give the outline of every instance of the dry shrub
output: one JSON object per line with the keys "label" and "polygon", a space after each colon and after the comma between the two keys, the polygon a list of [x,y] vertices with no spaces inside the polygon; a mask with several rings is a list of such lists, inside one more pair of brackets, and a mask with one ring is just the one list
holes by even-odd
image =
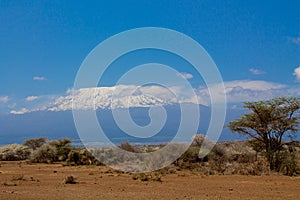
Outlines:
{"label": "dry shrub", "polygon": [[[163,166],[167,166],[173,163],[178,166],[179,165],[189,163],[183,161],[181,162],[178,158],[184,150],[188,150],[188,145],[183,143],[170,143],[162,149],[161,150],[160,154],[156,153],[152,154],[143,160],[145,171],[148,171],[154,169],[159,169]],[[188,159],[189,159],[188,155],[187,158]]]}
{"label": "dry shrub", "polygon": [[201,165],[201,173],[207,175],[213,175],[217,174],[222,175],[232,175],[236,174],[243,175],[268,175],[270,172],[269,168],[269,164],[265,158],[263,157],[259,157],[257,161],[253,162],[245,163],[240,163],[236,161],[230,161],[232,162],[227,161],[223,162],[217,161],[210,161]]}
{"label": "dry shrub", "polygon": [[144,173],[134,174],[132,177],[133,180],[150,181],[155,181],[162,182],[162,174],[161,174],[157,172],[153,172],[151,173]]}
{"label": "dry shrub", "polygon": [[[189,169],[194,171],[198,171],[203,174],[209,175],[218,174],[227,174],[225,175],[234,174],[254,175],[269,174],[269,167],[268,163],[264,157],[257,158],[257,153],[245,142],[223,142],[219,143],[216,143],[211,150],[206,157],[199,159],[199,153],[200,147],[197,145],[192,145],[174,164],[178,167],[184,169]],[[200,142],[196,143],[202,145],[205,143],[201,142],[203,137],[203,136],[200,135],[198,138]],[[205,146],[201,148],[202,151],[206,151]],[[211,145],[212,143],[207,142],[207,144]],[[211,148],[212,146],[206,146]]]}
{"label": "dry shrub", "polygon": [[45,144],[43,145],[32,152],[31,157],[31,162],[40,163],[52,163],[56,161],[57,159],[57,150],[54,146],[47,144]]}
{"label": "dry shrub", "polygon": [[192,139],[193,139],[192,144],[192,146],[196,146],[201,147],[202,143],[203,145],[204,140],[207,140],[207,137],[203,134],[198,134],[194,135]]}
{"label": "dry shrub", "polygon": [[68,155],[72,148],[70,145],[71,141],[70,139],[65,138],[63,139],[49,141],[41,146],[37,148],[32,152],[31,156],[31,160],[32,162],[43,163],[51,163],[59,161],[64,161],[67,159]]}
{"label": "dry shrub", "polygon": [[95,147],[97,148],[93,148],[89,149],[89,150],[93,156],[99,160],[99,162],[105,162],[105,164],[110,165],[114,165],[119,161],[123,159],[123,157],[118,154],[115,147]]}
{"label": "dry shrub", "polygon": [[170,174],[174,174],[178,171],[176,170],[180,170],[178,167],[173,164],[170,165],[165,167],[161,169],[154,171],[157,173],[161,174],[163,176]]}
{"label": "dry shrub", "polygon": [[225,143],[217,143],[209,154],[208,157],[209,160],[215,160],[225,162],[234,162],[245,163],[254,162],[256,159],[256,152],[244,142],[227,142]]}
{"label": "dry shrub", "polygon": [[66,176],[64,180],[64,183],[67,184],[76,184],[77,183],[76,179],[77,181],[77,177],[73,175],[68,175],[70,176]]}
{"label": "dry shrub", "polygon": [[276,164],[281,167],[277,170],[280,172],[286,175],[290,176],[297,175],[297,173],[299,170],[298,162],[299,158],[299,152],[297,151],[297,147],[296,147],[292,145],[284,145],[283,148],[283,150],[277,153],[277,159],[279,163]]}
{"label": "dry shrub", "polygon": [[24,174],[20,174],[16,175],[12,177],[12,181],[23,181],[27,180],[24,178]]}
{"label": "dry shrub", "polygon": [[120,144],[120,148],[126,151],[135,153],[136,151],[137,153],[137,149],[128,142],[124,142]]}
{"label": "dry shrub", "polygon": [[17,144],[10,144],[12,145],[8,145],[0,147],[0,160],[5,161],[10,161],[25,160],[29,158],[31,151],[28,147],[23,145]]}
{"label": "dry shrub", "polygon": [[3,182],[2,185],[5,186],[17,186],[17,184],[13,182]]}
{"label": "dry shrub", "polygon": [[74,149],[69,152],[66,162],[67,160],[67,165],[99,165],[101,164],[88,150],[84,149]]}
{"label": "dry shrub", "polygon": [[267,161],[263,158],[257,159],[256,153],[247,143],[243,142],[227,142],[225,143],[217,143],[214,147],[209,155],[209,163],[207,171],[211,174],[224,174],[228,175],[231,174],[254,175],[269,174],[269,166]]}
{"label": "dry shrub", "polygon": [[190,146],[185,153],[178,159],[176,161],[174,164],[182,169],[193,169],[191,170],[198,168],[201,161],[203,161],[204,160],[199,158],[199,154],[200,148],[196,146]]}
{"label": "dry shrub", "polygon": [[262,156],[261,157],[257,157],[259,158],[253,163],[252,164],[252,175],[266,175],[270,174],[270,165],[266,158]]}

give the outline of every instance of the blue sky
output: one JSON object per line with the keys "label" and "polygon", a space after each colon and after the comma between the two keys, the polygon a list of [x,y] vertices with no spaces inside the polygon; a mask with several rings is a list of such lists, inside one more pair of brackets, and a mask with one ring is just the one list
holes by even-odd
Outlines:
{"label": "blue sky", "polygon": [[[202,45],[211,56],[217,65],[225,82],[229,85],[237,85],[247,94],[254,92],[258,99],[260,94],[255,93],[257,87],[266,87],[267,92],[273,93],[272,89],[276,89],[274,96],[295,94],[300,95],[299,91],[300,86],[294,71],[299,66],[300,44],[300,32],[299,15],[300,5],[299,1],[162,1],[89,1],[85,2],[73,1],[16,1],[0,0],[0,114],[24,108],[43,105],[44,101],[50,101],[61,95],[66,95],[66,91],[72,87],[77,72],[82,62],[89,52],[102,41],[113,35],[129,29],[141,27],[163,27],[176,30],[190,36]],[[181,71],[192,74],[191,82],[197,87],[197,76],[183,64],[177,68]],[[116,67],[110,71],[112,75],[120,73],[120,68]],[[277,88],[291,91],[289,93],[279,92]],[[114,85],[108,77],[106,85]],[[32,105],[27,105],[28,101]]]}

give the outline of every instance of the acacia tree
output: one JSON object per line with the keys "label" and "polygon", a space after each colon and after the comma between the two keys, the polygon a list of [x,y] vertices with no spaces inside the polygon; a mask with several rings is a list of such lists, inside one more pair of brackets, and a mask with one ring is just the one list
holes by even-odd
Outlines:
{"label": "acacia tree", "polygon": [[243,115],[240,119],[230,122],[228,126],[232,132],[237,132],[248,137],[252,138],[260,144],[265,151],[267,160],[270,164],[270,169],[274,170],[279,168],[278,164],[277,155],[282,149],[283,136],[285,135],[293,139],[299,129],[300,109],[300,99],[293,97],[283,97],[266,101],[250,102],[245,102],[243,107],[251,111],[248,113]]}
{"label": "acacia tree", "polygon": [[45,144],[47,139],[44,137],[40,137],[42,138],[35,138],[26,140],[23,144],[26,146],[27,146],[31,149],[35,150],[40,147],[44,144]]}

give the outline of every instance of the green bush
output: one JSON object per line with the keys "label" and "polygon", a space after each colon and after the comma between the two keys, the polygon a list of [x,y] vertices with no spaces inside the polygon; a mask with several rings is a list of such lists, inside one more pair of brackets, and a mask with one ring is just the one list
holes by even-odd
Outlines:
{"label": "green bush", "polygon": [[57,161],[57,151],[56,147],[48,144],[45,144],[43,145],[32,152],[30,161],[31,160],[32,162],[41,163],[52,163],[56,161]]}
{"label": "green bush", "polygon": [[72,142],[71,139],[65,138],[62,139],[54,140],[48,142],[48,144],[56,148],[56,161],[65,161],[68,157],[68,155],[72,148],[70,144]]}
{"label": "green bush", "polygon": [[32,162],[45,163],[51,163],[59,161],[65,161],[68,157],[68,155],[72,148],[70,145],[71,141],[70,139],[65,138],[63,139],[49,141],[36,149],[32,152],[31,156],[31,160]]}

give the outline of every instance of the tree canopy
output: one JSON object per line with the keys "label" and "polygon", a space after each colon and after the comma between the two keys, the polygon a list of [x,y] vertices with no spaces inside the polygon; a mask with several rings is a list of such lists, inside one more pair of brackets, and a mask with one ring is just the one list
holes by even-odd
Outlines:
{"label": "tree canopy", "polygon": [[249,102],[244,102],[244,108],[248,109],[250,112],[243,115],[240,119],[230,122],[228,126],[232,132],[237,132],[243,135],[250,136],[248,137],[253,138],[262,144],[267,154],[267,158],[270,163],[271,169],[275,168],[274,163],[275,163],[274,159],[275,153],[281,150],[282,146],[282,142],[284,135],[290,137],[291,139],[295,137],[296,133],[299,131],[300,107],[300,99],[293,97],[284,97],[280,98],[275,98],[267,101]]}

